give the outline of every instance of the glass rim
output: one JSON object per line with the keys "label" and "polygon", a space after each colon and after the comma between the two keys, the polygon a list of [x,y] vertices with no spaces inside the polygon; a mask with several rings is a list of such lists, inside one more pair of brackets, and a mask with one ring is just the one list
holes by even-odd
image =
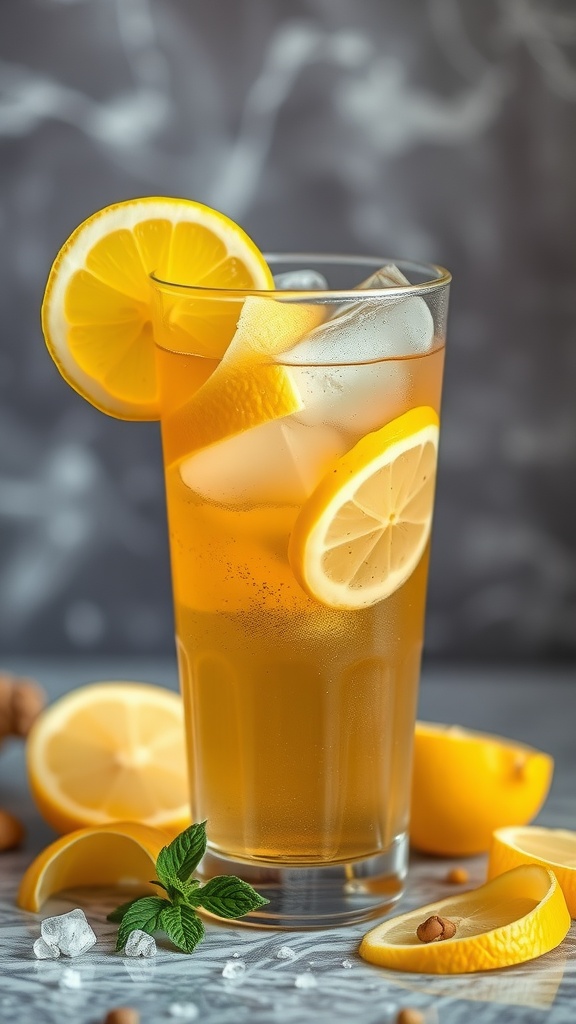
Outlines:
{"label": "glass rim", "polygon": [[[441,265],[429,262],[376,256],[317,253],[287,253],[274,252],[262,254],[269,265],[275,262],[285,265],[296,264],[303,269],[312,264],[343,266],[371,267],[374,271],[388,265],[394,265],[400,270],[404,269],[427,275],[427,279],[418,284],[394,285],[389,287],[362,289],[362,297],[378,298],[405,297],[427,294],[446,287],[452,280],[452,274]],[[358,301],[359,288],[335,289],[284,289],[274,288],[264,289],[207,287],[203,285],[167,280],[153,271],[149,275],[150,282],[159,289],[168,288],[193,294],[216,297],[222,299],[229,298],[236,301],[251,296],[267,298],[280,297],[285,300],[301,300],[306,297],[318,302]]]}

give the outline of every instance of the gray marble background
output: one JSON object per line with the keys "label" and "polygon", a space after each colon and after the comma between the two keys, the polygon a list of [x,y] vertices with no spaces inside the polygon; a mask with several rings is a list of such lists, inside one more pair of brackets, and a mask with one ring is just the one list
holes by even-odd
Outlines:
{"label": "gray marble background", "polygon": [[172,626],[158,426],[121,423],[101,415],[76,396],[59,377],[43,347],[37,314],[50,261],[71,229],[94,210],[115,200],[151,193],[186,195],[219,207],[243,224],[263,248],[383,253],[442,262],[454,272],[443,438],[428,619],[428,652],[441,658],[570,657],[576,650],[576,7],[573,0],[134,0],[0,0],[0,653],[155,653],[172,651]]}

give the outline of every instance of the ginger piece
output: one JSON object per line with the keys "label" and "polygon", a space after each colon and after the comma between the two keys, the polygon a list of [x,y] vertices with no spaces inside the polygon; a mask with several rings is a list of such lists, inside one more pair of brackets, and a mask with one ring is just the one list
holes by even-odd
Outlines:
{"label": "ginger piece", "polygon": [[24,838],[24,828],[20,821],[10,813],[4,810],[0,809],[0,852],[6,852],[17,848],[21,845]]}
{"label": "ginger piece", "polygon": [[129,1007],[116,1007],[109,1011],[105,1019],[104,1024],[139,1024],[140,1016],[136,1009]]}
{"label": "ginger piece", "polygon": [[45,694],[41,687],[32,679],[17,676],[8,672],[0,672],[0,741],[7,736],[26,738],[34,721],[45,705]]}

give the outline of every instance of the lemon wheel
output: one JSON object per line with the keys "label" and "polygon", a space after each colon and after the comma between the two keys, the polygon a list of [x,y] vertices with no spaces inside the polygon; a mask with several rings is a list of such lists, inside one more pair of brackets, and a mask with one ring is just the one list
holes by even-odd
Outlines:
{"label": "lemon wheel", "polygon": [[289,560],[297,580],[311,596],[327,606],[350,610],[370,606],[390,596],[408,579],[420,561],[430,537],[438,446],[438,417],[431,407],[417,407],[363,438],[333,466],[301,509],[289,541]]}
{"label": "lemon wheel", "polygon": [[[211,288],[272,289],[273,276],[261,253],[243,230],[226,216],[199,203],[184,199],[148,196],[112,205],[91,216],[74,231],[58,253],[49,275],[42,308],[42,325],[47,346],[63,377],[78,392],[100,410],[120,418],[140,420],[158,419],[160,414],[156,374],[152,320],[152,290],[150,274]],[[218,338],[230,340],[234,332],[238,309],[230,310],[230,323],[218,322]],[[186,329],[212,332],[213,326],[190,317]]]}
{"label": "lemon wheel", "polygon": [[27,765],[32,794],[43,817],[59,832],[68,832],[81,827],[101,825],[117,820],[137,822],[177,833],[190,824],[182,701],[177,694],[153,685],[128,682],[104,682],[81,687],[67,694],[48,707],[35,722],[27,740]]}

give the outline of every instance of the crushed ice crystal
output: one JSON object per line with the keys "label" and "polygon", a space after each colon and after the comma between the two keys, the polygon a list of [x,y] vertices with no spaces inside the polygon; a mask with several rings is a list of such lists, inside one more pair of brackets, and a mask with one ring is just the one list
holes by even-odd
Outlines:
{"label": "crushed ice crystal", "polygon": [[35,940],[33,947],[33,951],[36,958],[41,960],[52,959],[56,959],[60,957],[60,951],[58,947],[48,942],[44,938],[40,937]]}
{"label": "crushed ice crystal", "polygon": [[189,1002],[187,1003],[174,1003],[169,1006],[168,1011],[170,1016],[187,1020],[196,1020],[199,1015],[198,1007],[193,1003]]}
{"label": "crushed ice crystal", "polygon": [[77,908],[65,914],[47,918],[41,922],[41,936],[47,944],[58,949],[64,956],[73,957],[81,955],[92,947],[97,941],[96,936],[87,920],[83,911]]}
{"label": "crushed ice crystal", "polygon": [[227,979],[233,979],[238,978],[244,974],[246,970],[246,965],[244,961],[236,959],[237,960],[228,960],[222,971],[222,976]]}
{"label": "crushed ice crystal", "polygon": [[292,961],[296,959],[297,955],[296,951],[292,948],[284,944],[278,951],[276,955],[276,959]]}
{"label": "crushed ice crystal", "polygon": [[125,950],[125,955],[131,957],[152,957],[156,955],[157,951],[156,943],[154,937],[139,929],[135,929],[130,934],[126,943]]}
{"label": "crushed ice crystal", "polygon": [[317,981],[314,975],[309,972],[297,975],[294,984],[296,988],[307,990],[312,989],[317,987]]}

